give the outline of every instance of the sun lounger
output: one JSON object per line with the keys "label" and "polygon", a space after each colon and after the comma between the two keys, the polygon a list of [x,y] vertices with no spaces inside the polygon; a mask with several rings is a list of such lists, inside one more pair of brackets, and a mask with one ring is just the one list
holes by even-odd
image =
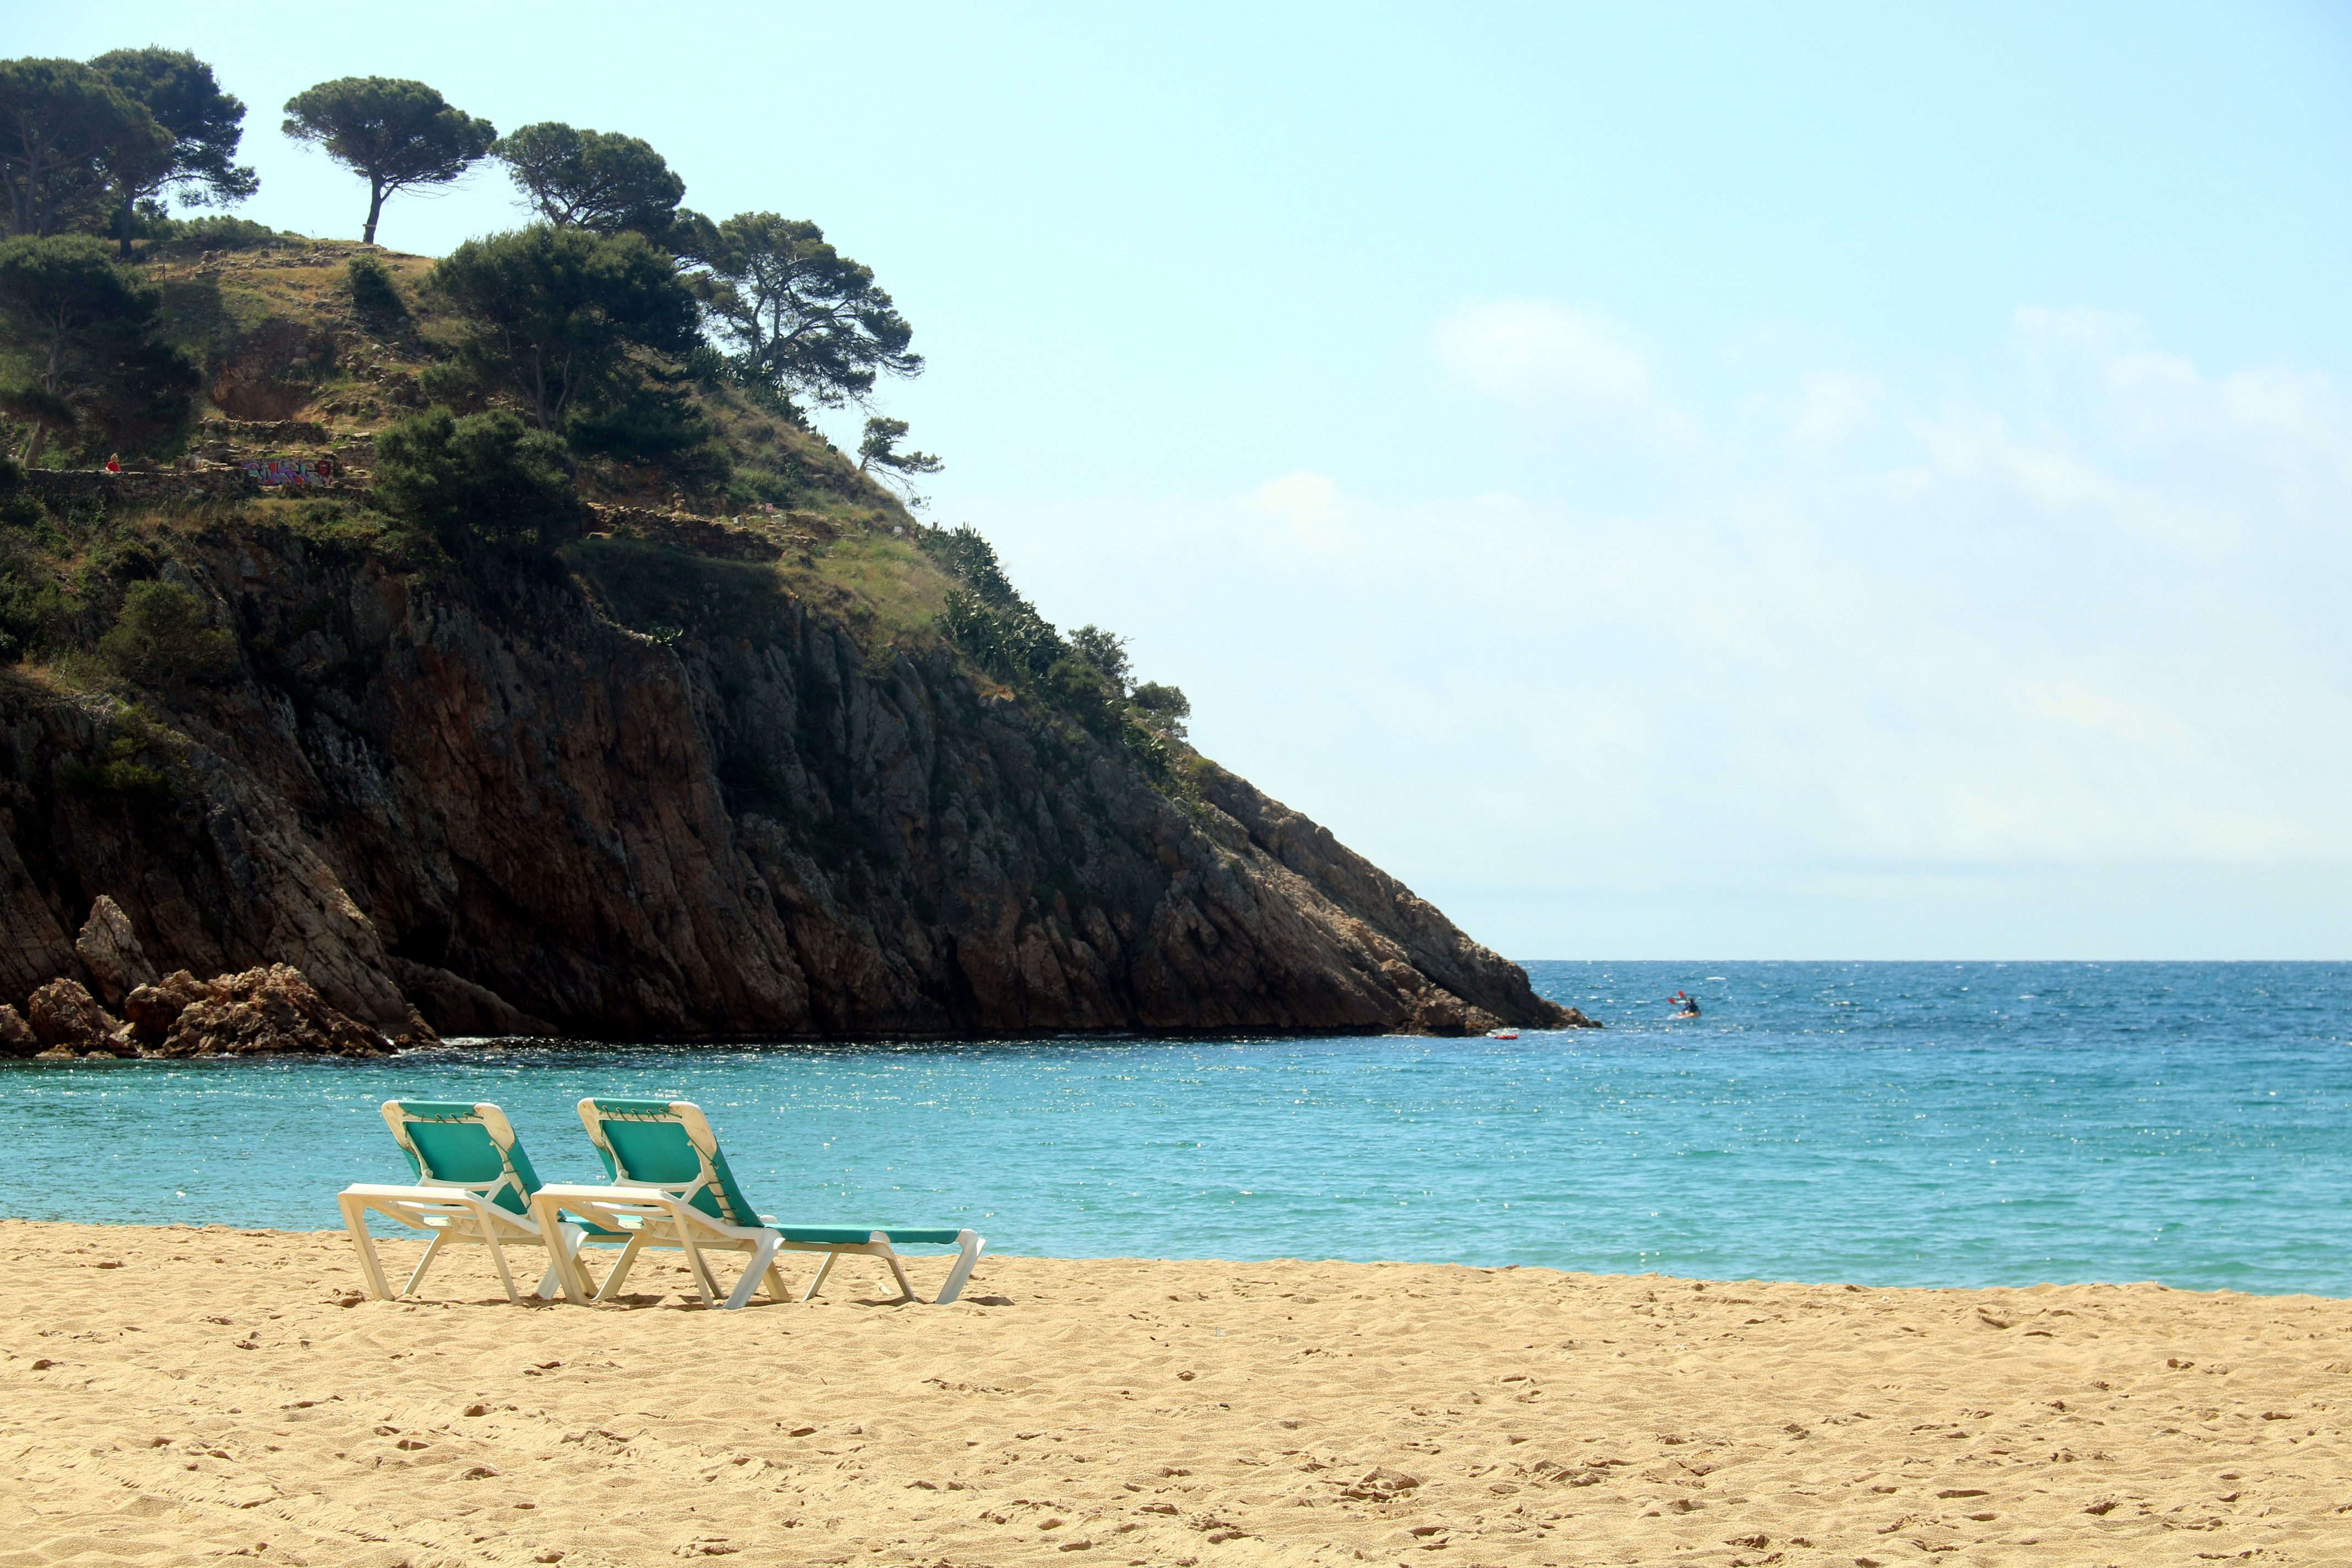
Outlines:
{"label": "sun lounger", "polygon": [[[691,1102],[587,1098],[579,1102],[579,1114],[612,1179],[604,1187],[551,1184],[540,1189],[534,1201],[542,1228],[573,1215],[607,1233],[625,1232],[631,1237],[594,1300],[602,1302],[616,1296],[639,1252],[647,1246],[682,1250],[707,1307],[742,1308],[763,1279],[773,1300],[785,1300],[785,1287],[774,1261],[778,1251],[811,1251],[827,1255],[802,1299],[814,1298],[836,1258],[845,1254],[874,1256],[887,1263],[905,1300],[920,1300],[908,1281],[898,1246],[954,1247],[958,1253],[936,1301],[955,1301],[985,1245],[983,1239],[968,1228],[877,1228],[863,1226],[781,1225],[753,1210],[738,1186],[704,1113]],[[722,1302],[708,1255],[724,1250],[750,1253],[743,1273]],[[571,1289],[585,1293],[584,1271]]]}
{"label": "sun lounger", "polygon": [[473,1243],[488,1247],[509,1301],[520,1300],[505,1254],[509,1245],[549,1249],[549,1262],[535,1294],[551,1300],[560,1291],[584,1301],[586,1275],[573,1256],[590,1227],[558,1219],[551,1227],[533,1212],[532,1196],[541,1186],[527,1154],[500,1108],[491,1104],[388,1100],[381,1108],[385,1121],[418,1175],[415,1185],[353,1184],[340,1194],[340,1208],[356,1249],[368,1292],[378,1300],[393,1299],[366,1219],[371,1212],[431,1236],[424,1256],[398,1295],[413,1295],[445,1246]]}

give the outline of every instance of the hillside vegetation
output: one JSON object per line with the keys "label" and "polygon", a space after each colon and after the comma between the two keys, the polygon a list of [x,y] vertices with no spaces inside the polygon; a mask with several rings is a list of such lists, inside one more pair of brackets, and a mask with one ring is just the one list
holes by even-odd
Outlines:
{"label": "hillside vegetation", "polygon": [[[988,678],[1134,746],[1158,773],[1168,774],[1185,706],[1174,689],[1130,683],[1118,640],[1091,628],[1065,640],[1012,590],[982,541],[922,527],[895,490],[940,462],[903,447],[905,422],[872,416],[855,460],[812,427],[807,409],[867,400],[882,379],[921,374],[911,329],[869,270],[835,250],[815,224],[755,211],[716,222],[680,205],[687,185],[642,140],[548,121],[501,136],[423,84],[359,77],[320,84],[287,103],[286,134],[320,148],[367,183],[369,240],[389,199],[492,163],[512,179],[527,223],[434,259],[286,234],[231,216],[171,217],[166,198],[221,206],[251,195],[258,182],[236,162],[246,110],[194,56],[152,48],[74,60],[0,61],[0,171],[11,197],[0,255],[0,410],[20,464],[173,471],[177,482],[91,491],[0,477],[8,492],[5,647],[71,679],[129,582],[189,527],[290,527],[421,570],[491,579],[517,570],[572,574],[622,624],[668,637],[709,623],[748,636],[777,605],[811,594],[851,618],[879,659],[898,647],[952,643]],[[255,457],[332,462],[331,488],[226,501],[194,475]],[[724,519],[723,532],[663,524]]]}

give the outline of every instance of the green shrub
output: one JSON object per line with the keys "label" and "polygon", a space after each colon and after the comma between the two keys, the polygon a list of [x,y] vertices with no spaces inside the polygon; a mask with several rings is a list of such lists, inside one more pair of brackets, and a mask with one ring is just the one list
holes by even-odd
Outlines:
{"label": "green shrub", "polygon": [[1091,663],[1118,693],[1125,694],[1132,674],[1131,662],[1127,652],[1128,639],[1088,623],[1069,633],[1068,640],[1076,655]]}
{"label": "green shrub", "polygon": [[393,272],[375,258],[364,255],[352,258],[347,267],[347,279],[356,311],[362,321],[382,330],[389,330],[406,321],[409,311],[399,292]]}
{"label": "green shrub", "polygon": [[433,298],[464,324],[454,355],[487,380],[520,397],[540,429],[553,431],[569,416],[626,394],[644,378],[643,353],[682,357],[698,342],[697,297],[678,277],[674,261],[633,232],[604,238],[583,231],[541,226],[463,243],[436,266],[427,286]]}
{"label": "green shrub", "polygon": [[1016,609],[1000,610],[985,603],[977,594],[953,588],[946,594],[941,619],[950,639],[986,670],[1011,684],[1034,687],[1063,658],[1066,649],[1055,630],[1016,595]]}
{"label": "green shrub", "polygon": [[97,651],[101,661],[117,675],[150,688],[163,689],[220,679],[235,668],[235,644],[228,631],[208,627],[204,604],[191,591],[169,582],[151,579],[131,584],[115,626],[100,639]]}
{"label": "green shrub", "polygon": [[731,475],[731,464],[710,420],[686,389],[646,376],[614,386],[604,397],[575,407],[562,424],[569,448],[585,457],[606,457],[618,462],[656,465],[677,487],[697,492],[723,488]]}
{"label": "green shrub", "polygon": [[438,405],[404,420],[380,436],[375,446],[375,495],[378,504],[396,517],[431,534],[454,553],[484,547],[552,548],[578,533],[579,504],[559,441],[502,408],[460,417]]}
{"label": "green shrub", "polygon": [[1121,721],[1119,737],[1136,758],[1145,774],[1164,790],[1176,786],[1175,754],[1165,735],[1138,723],[1129,715]]}
{"label": "green shrub", "polygon": [[260,248],[276,246],[293,236],[282,236],[264,224],[228,215],[215,215],[192,219],[163,219],[150,230],[159,246],[177,251],[235,250]]}
{"label": "green shrub", "polygon": [[1111,694],[1100,671],[1091,661],[1075,653],[1066,653],[1055,658],[1044,672],[1040,689],[1055,707],[1076,717],[1089,729],[1103,729],[1110,716],[1109,698]]}
{"label": "green shrub", "polygon": [[12,494],[0,491],[0,530],[31,531],[38,529],[49,520],[49,512],[37,497],[20,489]]}
{"label": "green shrub", "polygon": [[[17,529],[0,532],[0,661],[15,661],[54,639],[72,613],[73,604],[62,591],[47,563]],[[21,498],[0,505],[0,513],[26,502]]]}
{"label": "green shrub", "polygon": [[967,525],[950,530],[934,527],[918,529],[914,535],[917,543],[946,571],[964,581],[983,603],[999,608],[1025,604],[1004,574],[993,549],[979,532]]}
{"label": "green shrub", "polygon": [[161,769],[120,759],[94,764],[69,759],[58,765],[58,783],[68,792],[89,795],[113,795],[142,802],[155,802],[169,796],[168,779]]}
{"label": "green shrub", "polygon": [[460,416],[479,413],[488,408],[495,386],[474,367],[461,362],[445,360],[425,365],[418,374],[418,388],[428,405],[439,405]]}
{"label": "green shrub", "polygon": [[1180,688],[1157,682],[1144,682],[1136,686],[1129,696],[1131,705],[1148,716],[1149,721],[1160,730],[1179,737],[1185,734],[1185,721],[1192,712],[1189,700]]}
{"label": "green shrub", "polygon": [[69,793],[100,797],[137,809],[151,809],[167,804],[171,796],[170,776],[165,768],[137,760],[144,755],[169,763],[184,754],[186,739],[156,721],[149,711],[134,704],[117,710],[100,761],[91,763],[71,758],[61,763],[57,773],[59,784]]}
{"label": "green shrub", "polygon": [[86,235],[22,236],[0,243],[0,356],[36,374],[28,384],[0,385],[0,409],[34,427],[23,458],[36,466],[52,437],[73,437],[84,454],[148,449],[170,437],[186,417],[191,395],[202,379],[194,362],[160,336],[162,291],[131,268],[118,265],[106,243]]}

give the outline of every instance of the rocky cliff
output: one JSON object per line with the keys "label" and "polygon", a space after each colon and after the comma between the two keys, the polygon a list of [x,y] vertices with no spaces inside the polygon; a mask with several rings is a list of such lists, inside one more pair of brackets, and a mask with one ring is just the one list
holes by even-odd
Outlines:
{"label": "rocky cliff", "polygon": [[74,941],[101,894],[115,900],[153,968],[207,975],[280,963],[296,966],[331,1005],[392,1035],[554,1032],[597,1037],[1274,1029],[1451,1032],[1583,1021],[1532,994],[1526,976],[1316,825],[1197,756],[1153,769],[1117,739],[995,685],[945,643],[882,636],[815,576],[669,543],[589,539],[558,558],[470,572],[411,566],[334,531],[242,516],[150,521],[142,566],[194,592],[236,644],[233,669],[142,688],[73,678],[73,663],[0,669],[0,1000],[17,1001],[60,975],[96,984]]}

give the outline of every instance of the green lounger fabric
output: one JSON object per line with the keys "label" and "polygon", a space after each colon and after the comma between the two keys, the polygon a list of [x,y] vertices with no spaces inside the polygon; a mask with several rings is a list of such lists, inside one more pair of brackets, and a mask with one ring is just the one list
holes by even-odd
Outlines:
{"label": "green lounger fabric", "polygon": [[404,1123],[400,1145],[420,1180],[475,1184],[493,1182],[503,1175],[510,1179],[489,1196],[492,1203],[518,1215],[529,1212],[530,1195],[542,1184],[519,1140],[504,1149],[494,1140],[473,1103],[397,1100]]}
{"label": "green lounger fabric", "polygon": [[[672,1184],[693,1183],[702,1174],[702,1159],[684,1128],[675,1121],[667,1100],[598,1099],[593,1101],[604,1121],[604,1133],[611,1147],[597,1150],[610,1178]],[[715,1148],[709,1156],[714,1181],[693,1194],[692,1205],[723,1223],[755,1227],[764,1223],[734,1180],[723,1151]]]}
{"label": "green lounger fabric", "polygon": [[[592,1102],[603,1119],[603,1132],[611,1148],[597,1150],[609,1178],[680,1184],[695,1182],[702,1173],[702,1158],[666,1100],[595,1098]],[[788,1240],[822,1245],[864,1245],[877,1229],[893,1244],[956,1246],[962,1233],[955,1227],[887,1228],[842,1226],[770,1226]],[[693,1194],[691,1205],[724,1223],[757,1227],[767,1224],[740,1192],[722,1149],[714,1148],[708,1156],[714,1181]]]}

